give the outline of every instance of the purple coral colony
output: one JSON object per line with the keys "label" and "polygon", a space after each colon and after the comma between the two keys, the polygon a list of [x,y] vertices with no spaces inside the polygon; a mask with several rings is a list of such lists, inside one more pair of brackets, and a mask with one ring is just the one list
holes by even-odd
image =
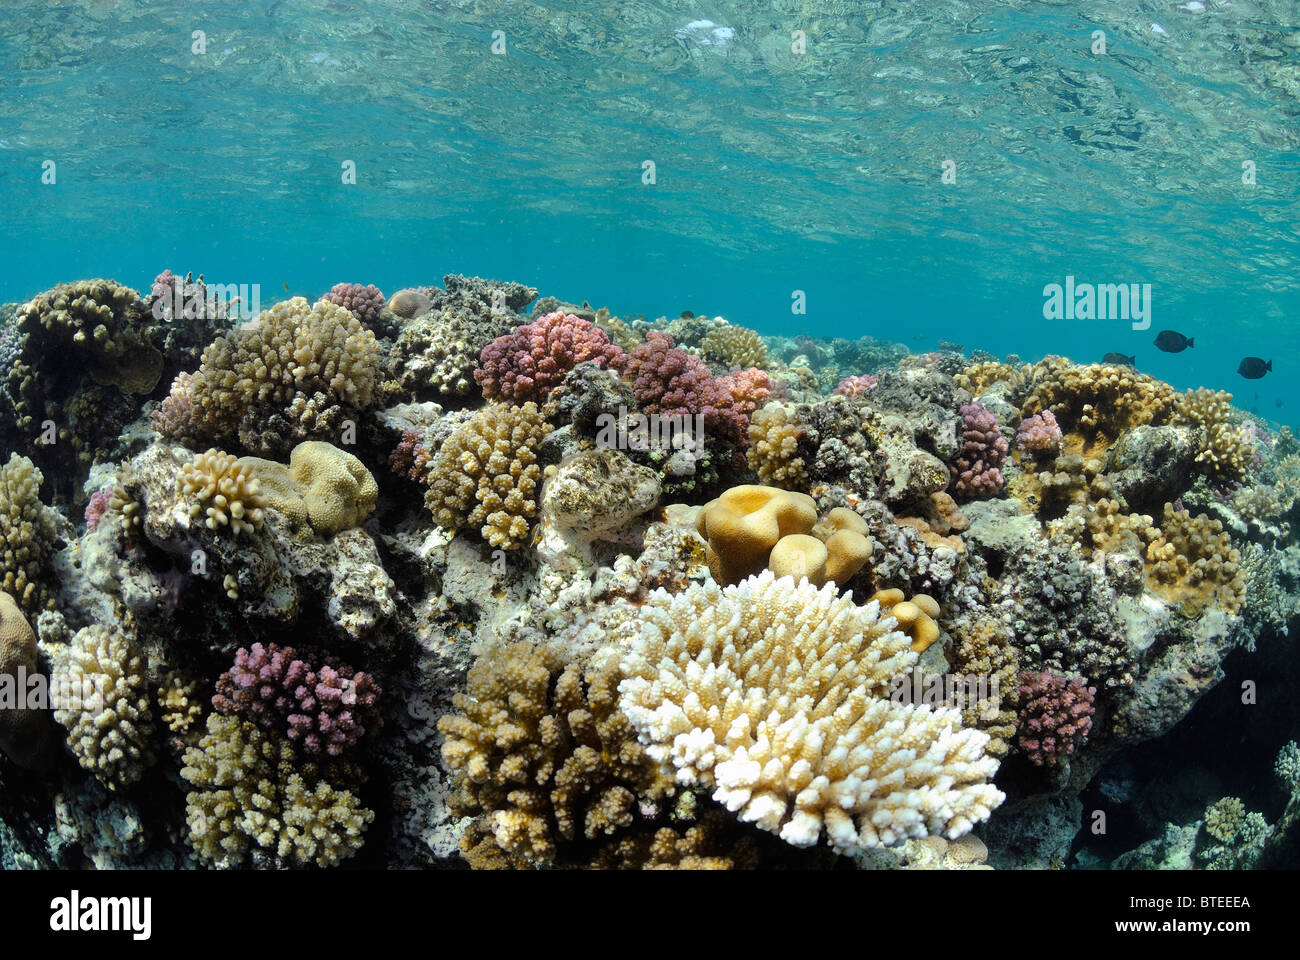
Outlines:
{"label": "purple coral colony", "polygon": [[[1285,628],[1300,608],[1294,528],[1300,493],[1300,444],[1209,390],[1182,391],[1122,364],[999,358],[950,345],[922,355],[887,341],[769,337],[715,316],[619,317],[520,285],[459,276],[392,294],[351,282],[244,317],[199,279],[164,271],[144,295],[111,279],[66,283],[5,308],[0,403],[8,460],[0,468],[0,673],[76,682],[95,696],[59,700],[52,710],[0,710],[0,866],[333,868],[339,865],[608,868],[1193,866],[1239,868],[1281,863],[1299,806],[1300,748],[1285,744],[1275,763],[1282,798],[1266,816],[1212,786],[1178,804],[1143,804],[1152,744],[1177,749],[1179,724],[1234,669],[1227,656],[1286,657]],[[1084,795],[1090,804],[1125,801],[1139,825],[1127,849],[1094,852],[1084,841]]]}

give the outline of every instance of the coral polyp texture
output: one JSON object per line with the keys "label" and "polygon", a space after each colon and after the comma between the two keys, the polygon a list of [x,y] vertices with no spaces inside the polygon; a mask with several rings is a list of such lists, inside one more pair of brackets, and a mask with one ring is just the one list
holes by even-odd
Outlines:
{"label": "coral polyp texture", "polygon": [[380,314],[386,303],[383,293],[372,284],[364,285],[357,283],[341,283],[333,286],[329,292],[322,296],[322,300],[344,307],[360,322],[367,327],[373,328],[379,321]]}
{"label": "coral polyp texture", "polygon": [[892,679],[915,664],[909,638],[880,619],[878,603],[860,608],[828,587],[822,590],[765,572],[734,587],[694,586],[675,596],[656,590],[641,611],[642,627],[622,662],[621,703],[654,759],[673,768],[678,783],[710,789],[716,802],[795,846],[812,846],[824,835],[831,847],[844,853],[938,833],[954,840],[988,817],[1005,796],[989,783],[999,764],[985,754],[988,734],[962,728],[959,712],[893,703],[887,696]]}
{"label": "coral polyp texture", "polygon": [[265,728],[276,729],[309,754],[339,755],[357,743],[368,729],[379,724],[378,703],[381,691],[372,677],[332,658],[317,664],[299,657],[295,648],[255,643],[251,648],[238,650],[233,667],[218,678],[212,706],[223,714],[243,717]]}
{"label": "coral polyp texture", "polygon": [[[1177,389],[1116,356],[1096,364],[1050,355],[1034,362],[940,342],[917,353],[883,340],[750,330],[746,318],[672,310],[650,318],[483,277],[403,278],[388,303],[372,285],[343,284],[314,304],[298,296],[257,306],[241,289],[153,266],[138,279],[148,297],[113,279],[63,283],[0,314],[0,868],[424,868],[601,869],[1194,867],[1208,869],[1295,866],[1300,760],[1281,700],[1300,627],[1300,443],[1291,432],[1213,388]],[[1088,830],[1094,796],[1126,806],[1128,851]],[[20,709],[22,676],[67,694],[47,709]],[[1246,732],[1236,685],[1261,680]],[[1270,766],[1239,745],[1243,733],[1268,742]],[[1217,748],[1242,759],[1230,771],[1205,752]],[[1160,362],[1206,359],[1205,346]]]}
{"label": "coral polyp texture", "polygon": [[610,342],[606,333],[592,323],[576,316],[555,311],[494,340],[483,348],[474,376],[487,399],[503,399],[518,403],[544,400],[550,390],[558,385],[566,373],[579,363],[593,361],[603,366],[621,354],[621,350]]}
{"label": "coral polyp texture", "polygon": [[284,452],[300,440],[340,435],[345,420],[370,407],[376,398],[380,371],[378,347],[374,335],[345,308],[322,300],[313,306],[300,296],[276,305],[226,336],[215,339],[203,353],[200,367],[187,382],[174,383],[172,394],[161,403],[154,425],[179,439],[192,438],[207,442],[236,442],[256,455]]}

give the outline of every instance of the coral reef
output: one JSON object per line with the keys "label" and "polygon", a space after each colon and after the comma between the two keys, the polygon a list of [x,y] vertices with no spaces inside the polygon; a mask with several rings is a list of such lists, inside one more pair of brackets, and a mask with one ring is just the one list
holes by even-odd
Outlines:
{"label": "coral reef", "polygon": [[725,368],[735,368],[764,367],[767,362],[767,348],[761,336],[754,331],[741,326],[727,324],[713,327],[699,342],[699,352],[704,359]]}
{"label": "coral reef", "polygon": [[987,498],[1001,492],[1005,482],[1000,469],[1006,460],[1008,445],[1000,431],[996,417],[979,403],[962,405],[958,411],[963,419],[961,451],[950,465],[952,476],[950,489],[955,495],[964,499]]}
{"label": "coral reef", "polygon": [[33,770],[48,766],[52,759],[51,745],[53,741],[46,714],[38,709],[28,709],[25,702],[26,684],[20,682],[20,678],[37,676],[38,669],[36,636],[13,597],[5,592],[0,592],[0,677],[12,678],[12,686],[5,699],[14,698],[15,702],[9,702],[0,707],[0,752],[19,765]]}
{"label": "coral reef", "polygon": [[361,323],[369,328],[374,328],[379,322],[380,314],[386,303],[385,297],[379,289],[373,285],[364,285],[357,283],[341,283],[333,286],[331,290],[322,296],[322,300],[344,307]]}
{"label": "coral reef", "polygon": [[28,459],[13,452],[6,464],[0,467],[0,564],[0,589],[14,597],[26,612],[32,613],[53,603],[46,583],[56,534],[54,515],[39,499],[39,490],[44,478],[42,472]]}
{"label": "coral reef", "polygon": [[182,496],[191,503],[189,513],[194,518],[204,517],[203,523],[212,530],[228,526],[235,535],[260,530],[265,499],[261,496],[261,485],[247,464],[241,464],[235,457],[214,448],[200,454],[183,467],[177,479]]}
{"label": "coral reef", "polygon": [[318,535],[329,536],[361,525],[374,508],[378,497],[378,487],[374,478],[357,457],[324,441],[305,441],[292,449],[288,465],[256,458],[241,458],[236,469],[253,478],[264,503],[279,512],[298,528],[308,526]]}
{"label": "coral reef", "polygon": [[749,447],[746,454],[750,466],[757,474],[763,484],[789,489],[806,489],[808,482],[804,461],[798,454],[800,441],[806,437],[806,432],[780,405],[771,404],[753,413],[748,431]]}

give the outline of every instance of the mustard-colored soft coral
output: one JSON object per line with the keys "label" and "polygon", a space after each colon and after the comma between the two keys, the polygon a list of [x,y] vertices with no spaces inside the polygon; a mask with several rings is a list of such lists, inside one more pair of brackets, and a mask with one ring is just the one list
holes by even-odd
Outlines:
{"label": "mustard-colored soft coral", "polygon": [[484,408],[451,435],[430,463],[427,473],[430,485],[424,500],[436,523],[451,530],[465,526],[479,529],[484,539],[495,548],[516,549],[526,544],[536,512],[541,473],[536,454],[537,445],[550,431],[549,410],[529,401],[522,406],[495,403]]}
{"label": "mustard-colored soft coral", "polygon": [[803,459],[798,456],[799,441],[806,436],[806,430],[789,415],[779,404],[770,404],[752,415],[748,432],[750,445],[746,453],[749,464],[764,484],[790,490],[807,489],[808,479]]}
{"label": "mustard-colored soft coral", "polygon": [[1249,427],[1230,424],[1232,393],[1200,388],[1188,391],[1177,399],[1174,409],[1174,421],[1199,427],[1202,444],[1195,460],[1212,482],[1222,484],[1238,482],[1244,479],[1251,466],[1256,453]]}
{"label": "mustard-colored soft coral", "polygon": [[265,503],[260,483],[248,465],[240,463],[234,456],[213,448],[196,456],[181,469],[177,482],[182,497],[189,502],[190,517],[200,519],[210,530],[218,530],[227,526],[236,534],[255,532],[261,528]]}
{"label": "mustard-colored soft coral", "polygon": [[39,500],[39,489],[44,478],[42,472],[27,458],[14,453],[6,464],[0,468],[0,589],[13,596],[28,614],[53,605],[53,599],[46,585],[56,537],[52,511]]}
{"label": "mustard-colored soft coral", "polygon": [[756,331],[737,325],[727,324],[712,328],[700,341],[700,353],[706,359],[726,367],[764,367],[767,363],[767,348],[762,338]]}
{"label": "mustard-colored soft coral", "polygon": [[962,728],[958,711],[894,703],[888,698],[892,678],[911,670],[917,660],[910,638],[881,617],[878,603],[859,607],[830,587],[820,589],[766,572],[732,587],[698,583],[675,596],[658,589],[642,607],[643,625],[622,662],[621,704],[655,759],[675,769],[678,783],[714,790],[713,798],[748,821],[796,846],[812,846],[824,832],[834,850],[848,852],[938,832],[954,839],[988,816],[1004,797],[989,781],[999,765],[985,754],[988,734]]}
{"label": "mustard-colored soft coral", "polygon": [[379,351],[373,332],[363,326],[347,309],[324,300],[312,305],[299,296],[280,303],[208,346],[188,391],[189,412],[182,421],[187,434],[209,441],[239,438],[245,447],[262,454],[341,426],[342,413],[367,409],[376,399],[380,374]]}
{"label": "mustard-colored soft coral", "polygon": [[1245,596],[1245,574],[1240,565],[1240,556],[1219,521],[1189,514],[1166,503],[1159,537],[1148,546],[1146,554],[1149,585],[1154,592],[1172,603],[1179,604],[1186,615],[1195,616],[1208,607],[1217,607],[1232,613],[1238,610]]}
{"label": "mustard-colored soft coral", "polygon": [[1068,436],[1074,433],[1090,444],[1099,439],[1111,444],[1123,433],[1138,426],[1167,422],[1174,408],[1177,394],[1170,385],[1123,365],[1094,364],[1083,366],[1060,366],[1045,373],[1037,382],[1022,411],[1025,418],[1051,409]]}
{"label": "mustard-colored soft coral", "polygon": [[54,658],[58,672],[69,681],[69,689],[77,695],[68,697],[55,712],[55,718],[67,731],[67,743],[81,765],[112,791],[136,783],[153,760],[151,698],[144,663],[131,636],[121,628],[95,624],[78,630],[66,647],[57,648]]}
{"label": "mustard-colored soft coral", "polygon": [[629,721],[617,709],[617,685],[621,677],[613,664],[597,669],[562,664],[552,651],[523,642],[489,649],[469,670],[466,691],[453,699],[456,712],[442,717],[438,728],[447,738],[442,751],[445,764],[454,772],[458,790],[452,803],[460,813],[480,817],[481,841],[489,836],[509,864],[522,867],[564,860],[565,844],[604,838],[634,824],[639,801],[660,798],[671,791],[671,784],[637,741]]}
{"label": "mustard-colored soft coral", "polygon": [[350,790],[334,788],[321,774],[317,764],[299,765],[291,744],[240,718],[210,714],[206,734],[196,747],[185,750],[182,777],[195,788],[186,796],[191,845],[201,860],[221,868],[261,865],[270,857],[273,865],[330,867],[354,855],[364,843],[364,832],[374,816]]}

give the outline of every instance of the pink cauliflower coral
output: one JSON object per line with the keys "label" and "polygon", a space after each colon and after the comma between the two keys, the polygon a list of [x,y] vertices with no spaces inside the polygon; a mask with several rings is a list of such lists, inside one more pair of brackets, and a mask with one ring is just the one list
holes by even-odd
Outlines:
{"label": "pink cauliflower coral", "polygon": [[379,320],[381,311],[385,305],[385,298],[381,291],[373,285],[363,285],[356,283],[341,283],[335,285],[330,292],[322,296],[321,299],[344,307],[349,310],[356,319],[367,327],[374,327]]}
{"label": "pink cauliflower coral", "polygon": [[1028,671],[1021,673],[1019,695],[1019,742],[1029,758],[1035,765],[1054,765],[1075,752],[1076,748],[1084,743],[1091,729],[1096,688],[1086,686],[1085,679],[1077,675],[1068,679],[1052,674],[1046,669],[1039,673]]}
{"label": "pink cauliflower coral", "polygon": [[1032,453],[1059,453],[1062,445],[1062,432],[1053,413],[1049,410],[1022,420],[1017,432],[1016,444],[1019,449]]}
{"label": "pink cauliflower coral", "polygon": [[718,380],[700,358],[675,346],[671,336],[660,331],[649,331],[646,342],[614,360],[612,364],[632,385],[637,404],[645,414],[663,416],[703,416],[705,428],[723,440],[742,443],[749,417],[736,406],[735,400],[725,385]]}
{"label": "pink cauliflower coral", "polygon": [[238,649],[234,666],[218,679],[212,706],[223,714],[239,716],[262,727],[280,731],[310,754],[326,753],[335,757],[359,741],[367,729],[380,726],[378,702],[382,690],[372,677],[330,657],[318,667],[299,657],[295,648],[256,643],[249,649]]}
{"label": "pink cauliflower coral", "polygon": [[732,396],[734,406],[746,419],[756,410],[764,406],[772,396],[773,384],[768,373],[758,368],[735,371],[717,378],[719,385]]}
{"label": "pink cauliflower coral", "polygon": [[480,355],[480,364],[474,375],[486,398],[508,400],[517,404],[541,400],[579,363],[593,361],[603,368],[622,354],[620,348],[612,343],[604,331],[590,322],[571,314],[556,311],[522,326],[486,345]]}
{"label": "pink cauliflower coral", "polygon": [[980,404],[976,402],[958,408],[963,420],[961,451],[949,466],[952,474],[951,491],[960,498],[977,499],[994,496],[1003,489],[1005,482],[1000,469],[1005,462],[1008,451],[1008,443],[1001,433],[995,416]]}
{"label": "pink cauliflower coral", "polygon": [[113,485],[109,484],[93,493],[90,497],[84,512],[84,517],[89,531],[96,531],[104,515],[108,508],[112,493]]}
{"label": "pink cauliflower coral", "polygon": [[851,375],[841,380],[832,393],[849,397],[860,397],[877,386],[879,378],[875,375]]}

